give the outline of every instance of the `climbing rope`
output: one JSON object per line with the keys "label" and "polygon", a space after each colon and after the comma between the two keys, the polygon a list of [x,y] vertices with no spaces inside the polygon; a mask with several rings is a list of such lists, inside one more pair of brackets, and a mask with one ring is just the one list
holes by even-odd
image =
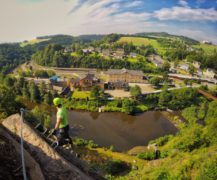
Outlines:
{"label": "climbing rope", "polygon": [[24,153],[23,142],[23,115],[25,110],[22,108],[20,109],[21,115],[21,117],[20,122],[21,120],[20,125],[20,130],[21,144],[21,158],[22,162],[23,176],[24,180],[27,180],[26,170],[25,163]]}

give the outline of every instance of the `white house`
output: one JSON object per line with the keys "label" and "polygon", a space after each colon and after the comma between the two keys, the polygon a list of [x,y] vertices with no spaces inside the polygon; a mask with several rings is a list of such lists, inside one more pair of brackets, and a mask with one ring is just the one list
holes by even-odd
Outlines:
{"label": "white house", "polygon": [[184,64],[180,66],[180,69],[187,71],[189,70],[189,65],[188,64]]}
{"label": "white house", "polygon": [[202,77],[203,73],[204,72],[200,69],[198,69],[197,72],[197,76]]}
{"label": "white house", "polygon": [[197,61],[194,61],[192,65],[197,69],[199,69],[201,65],[201,63]]}
{"label": "white house", "polygon": [[156,55],[153,54],[153,55],[148,56],[148,60],[154,64],[156,65],[154,66],[161,67],[163,65],[164,61],[160,56]]}
{"label": "white house", "polygon": [[212,80],[215,76],[215,73],[213,69],[207,68],[207,70],[203,72],[204,76],[207,78],[212,78]]}
{"label": "white house", "polygon": [[130,57],[135,58],[137,57],[137,54],[133,52],[131,52],[130,55]]}

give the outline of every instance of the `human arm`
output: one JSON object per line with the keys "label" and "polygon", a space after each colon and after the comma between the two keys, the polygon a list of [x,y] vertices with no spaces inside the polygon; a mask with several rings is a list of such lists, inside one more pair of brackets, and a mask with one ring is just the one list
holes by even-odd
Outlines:
{"label": "human arm", "polygon": [[60,124],[61,122],[61,118],[59,117],[57,117],[56,125],[55,126],[55,130],[59,129]]}

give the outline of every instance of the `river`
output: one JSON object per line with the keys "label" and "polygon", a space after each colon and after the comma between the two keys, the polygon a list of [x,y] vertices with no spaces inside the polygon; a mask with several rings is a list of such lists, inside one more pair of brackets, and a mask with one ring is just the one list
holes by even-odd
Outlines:
{"label": "river", "polygon": [[[134,116],[129,115],[122,113],[102,113],[79,111],[69,111],[70,136],[76,137],[75,136],[90,140],[94,140],[94,142],[104,147],[108,147],[111,145],[113,145],[117,151],[126,151],[136,146],[142,146],[146,145],[149,141],[158,137],[163,136],[167,134],[174,134],[178,131],[176,127],[170,122],[169,118],[172,114],[167,112],[155,111],[151,111],[147,112]],[[55,123],[55,113],[52,117],[52,122]]]}

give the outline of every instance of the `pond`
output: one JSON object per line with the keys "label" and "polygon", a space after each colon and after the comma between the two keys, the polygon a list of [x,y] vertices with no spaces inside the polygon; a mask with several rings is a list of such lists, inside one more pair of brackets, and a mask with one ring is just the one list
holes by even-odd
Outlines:
{"label": "pond", "polygon": [[[147,112],[134,116],[129,115],[122,113],[112,113],[114,112],[106,113],[89,112],[81,111],[69,111],[70,135],[80,137],[89,140],[94,140],[94,142],[104,147],[108,147],[111,145],[113,145],[117,151],[126,151],[136,146],[142,146],[146,145],[149,141],[158,137],[163,136],[167,134],[174,134],[178,131],[176,127],[170,122],[169,118],[172,114],[167,112],[155,111],[151,111]],[[52,122],[55,123],[55,113],[52,117]]]}

